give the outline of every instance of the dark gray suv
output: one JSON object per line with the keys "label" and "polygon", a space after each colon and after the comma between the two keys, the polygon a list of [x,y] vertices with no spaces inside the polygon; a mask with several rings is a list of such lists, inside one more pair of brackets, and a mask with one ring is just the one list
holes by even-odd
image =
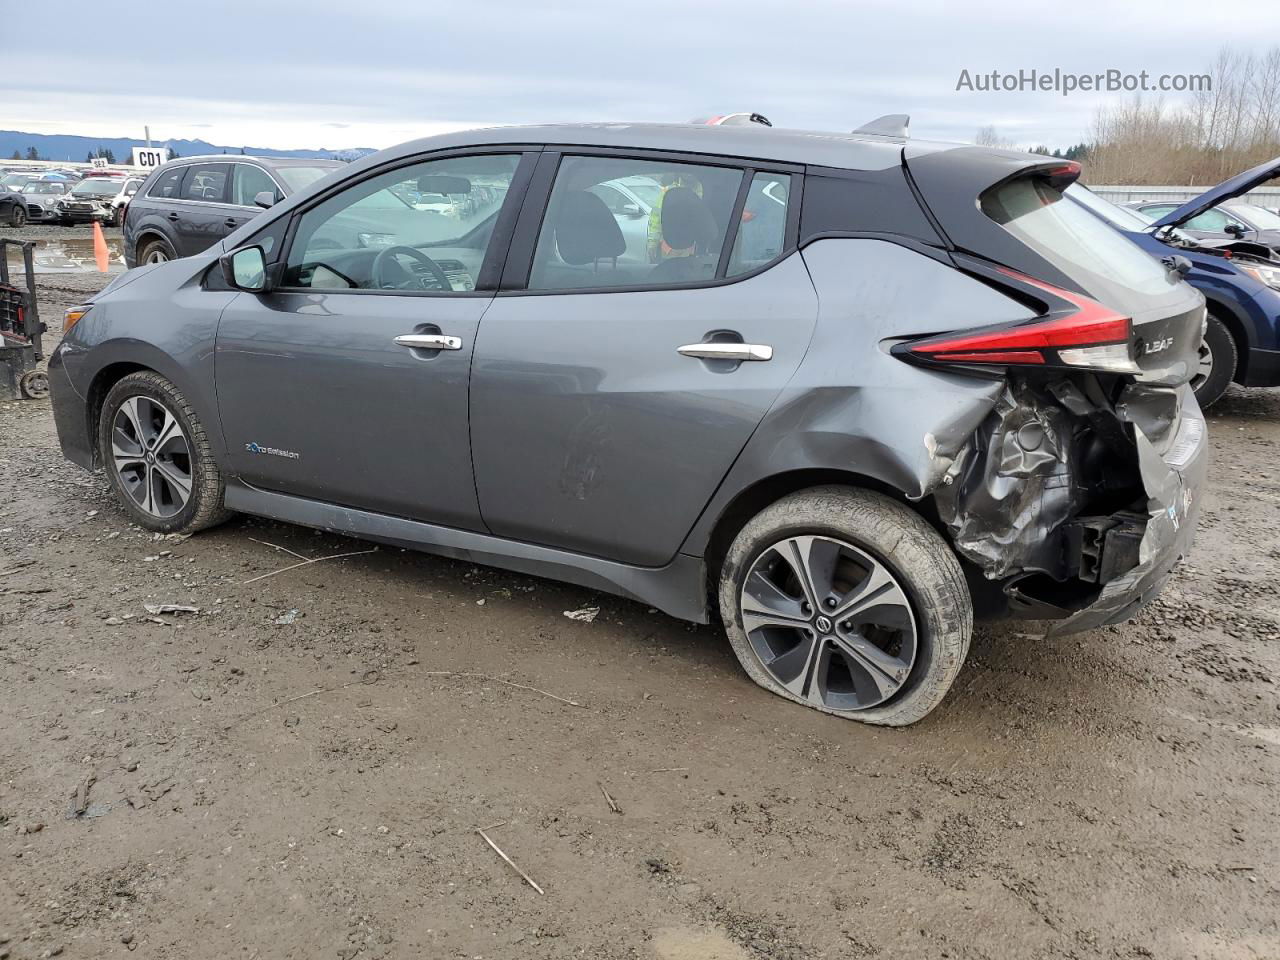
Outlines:
{"label": "dark gray suv", "polygon": [[278,204],[205,254],[131,270],[67,316],[67,331],[49,366],[62,450],[82,467],[105,469],[128,516],[151,531],[198,531],[241,511],[583,584],[637,599],[692,622],[720,618],[746,672],[766,689],[819,710],[879,724],[908,725],[940,703],[967,654],[974,613],[1056,621],[1055,630],[1079,630],[1128,618],[1156,594],[1193,539],[1206,467],[1205,423],[1189,387],[1205,318],[1203,298],[1165,266],[1062,196],[1080,168],[1048,157],[894,138],[737,127],[623,124],[492,129],[425,139],[370,156]]}
{"label": "dark gray suv", "polygon": [[338,161],[314,159],[284,159],[222,155],[176,159],[154,170],[124,210],[119,224],[123,227],[126,265],[133,267],[143,263],[163,262],[203,251],[280,200],[345,165]]}

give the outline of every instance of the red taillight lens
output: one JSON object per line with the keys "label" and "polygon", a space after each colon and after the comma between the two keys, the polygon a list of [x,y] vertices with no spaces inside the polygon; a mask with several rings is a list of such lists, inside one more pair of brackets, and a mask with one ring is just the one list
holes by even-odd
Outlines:
{"label": "red taillight lens", "polygon": [[937,336],[897,345],[893,351],[900,356],[925,362],[1008,366],[1013,365],[1079,368],[1118,373],[1136,373],[1138,368],[1132,355],[1132,320],[1089,298],[1001,267],[999,272],[1016,281],[1019,286],[1030,286],[1047,295],[1054,307],[1041,318],[1017,324]]}

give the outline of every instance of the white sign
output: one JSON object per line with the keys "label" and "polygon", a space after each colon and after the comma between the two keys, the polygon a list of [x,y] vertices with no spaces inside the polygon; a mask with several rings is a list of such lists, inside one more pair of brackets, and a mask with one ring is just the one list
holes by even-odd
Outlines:
{"label": "white sign", "polygon": [[167,147],[154,148],[134,146],[133,151],[133,166],[149,171],[165,163],[169,159]]}
{"label": "white sign", "polygon": [[95,157],[90,160],[92,168],[103,168],[107,167],[108,163],[107,159],[103,157]]}

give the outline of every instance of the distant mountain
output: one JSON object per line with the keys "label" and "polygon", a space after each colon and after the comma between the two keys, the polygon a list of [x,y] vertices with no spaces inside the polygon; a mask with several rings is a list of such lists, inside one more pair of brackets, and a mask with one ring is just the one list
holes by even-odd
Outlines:
{"label": "distant mountain", "polygon": [[[34,147],[41,159],[65,162],[84,162],[89,154],[102,148],[111,151],[117,163],[130,163],[133,146],[145,146],[145,141],[134,138],[91,137],[70,135],[49,135],[0,130],[0,162],[12,157],[15,150],[23,158],[27,157],[29,148]],[[252,146],[229,146],[217,145],[201,140],[172,140],[164,141],[153,139],[152,146],[167,146],[179,156],[189,156],[212,154],[244,154],[278,157],[353,160],[376,151],[370,148],[301,150],[285,150]]]}

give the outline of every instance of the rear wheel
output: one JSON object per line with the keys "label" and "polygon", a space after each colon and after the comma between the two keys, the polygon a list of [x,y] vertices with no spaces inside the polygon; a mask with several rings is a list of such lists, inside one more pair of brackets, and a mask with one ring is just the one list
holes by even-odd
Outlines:
{"label": "rear wheel", "polygon": [[822,487],[796,493],[766,508],[741,530],[727,553],[720,580],[720,609],[733,649],[751,679],[774,693],[823,712],[875,724],[902,726],[923,718],[944,698],[967,654],[972,628],[972,602],[958,561],[943,539],[914,512],[882,495],[849,487]]}
{"label": "rear wheel", "polygon": [[1199,406],[1204,410],[1221,398],[1234,378],[1238,362],[1238,351],[1235,341],[1227,327],[1211,313],[1207,318],[1206,330],[1199,349],[1199,363],[1190,382]]}
{"label": "rear wheel", "polygon": [[224,484],[202,423],[181,393],[164,377],[150,371],[126,375],[108,392],[100,414],[98,436],[99,455],[121,505],[144,528],[159,532],[195,532],[221,522],[231,515],[223,506]]}
{"label": "rear wheel", "polygon": [[164,263],[176,258],[176,255],[168,243],[163,238],[153,238],[141,244],[138,250],[137,263],[144,264]]}

